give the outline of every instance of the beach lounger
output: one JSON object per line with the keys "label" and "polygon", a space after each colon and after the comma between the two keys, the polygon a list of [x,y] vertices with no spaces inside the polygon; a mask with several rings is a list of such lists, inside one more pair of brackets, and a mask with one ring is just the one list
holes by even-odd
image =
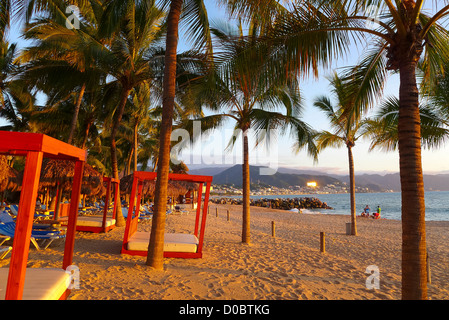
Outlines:
{"label": "beach lounger", "polygon": [[[65,235],[57,231],[39,230],[33,229],[31,233],[31,237],[30,239],[33,244],[37,250],[45,249],[55,240],[65,238]],[[14,238],[16,224],[13,220],[8,222],[8,219],[3,213],[0,216],[0,234],[7,237]],[[42,248],[37,242],[37,240],[46,240],[44,245]],[[6,220],[7,222],[1,222]]]}
{"label": "beach lounger", "polygon": [[11,246],[7,246],[7,247],[0,248],[0,260],[4,259],[8,253],[12,250],[12,247]]}
{"label": "beach lounger", "polygon": [[[146,215],[140,212],[139,216],[139,220],[147,220],[152,219],[152,212],[150,215]],[[122,208],[122,213],[124,218],[126,219],[128,215],[128,209],[123,207]]]}
{"label": "beach lounger", "polygon": [[[199,241],[197,237],[191,234],[171,233],[164,233],[164,252],[181,252],[196,253]],[[150,234],[149,232],[135,232],[131,237],[127,245],[127,249],[131,251],[137,251],[146,252],[148,249]]]}
{"label": "beach lounger", "polygon": [[10,205],[9,208],[11,212],[14,216],[17,216],[18,212],[18,205]]}
{"label": "beach lounger", "polygon": [[[56,268],[27,268],[26,270],[25,281],[23,289],[23,300],[57,300],[61,298],[67,290],[69,284],[71,279],[69,274],[65,270]],[[0,300],[5,299],[5,295],[8,276],[9,268],[0,268]]]}
{"label": "beach lounger", "polygon": [[[105,230],[103,230],[103,216],[93,215],[87,215],[83,216],[78,216],[76,226],[76,231],[95,232],[93,233],[107,232],[115,228],[116,220],[112,218],[107,217],[105,221]],[[59,219],[65,226],[68,221],[68,217],[64,217]]]}

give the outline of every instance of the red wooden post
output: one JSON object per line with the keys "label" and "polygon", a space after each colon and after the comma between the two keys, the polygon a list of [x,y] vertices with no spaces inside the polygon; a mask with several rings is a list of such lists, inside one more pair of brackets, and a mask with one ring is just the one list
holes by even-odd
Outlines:
{"label": "red wooden post", "polygon": [[16,220],[16,226],[12,252],[10,262],[8,280],[5,297],[6,300],[18,300],[22,299],[30,242],[33,221],[40,174],[43,156],[43,152],[31,152],[27,152],[26,163],[23,176],[21,193],[19,203],[19,209],[18,216]]}
{"label": "red wooden post", "polygon": [[202,218],[201,225],[199,241],[197,252],[198,254],[202,255],[202,249],[204,237],[206,220],[207,216],[207,206],[209,199],[210,189],[211,185],[211,181],[206,182],[206,190],[204,202]]}
{"label": "red wooden post", "polygon": [[197,203],[197,207],[195,224],[194,235],[198,237],[199,224],[200,212],[201,212],[202,196],[203,183],[199,183],[198,196]]}
{"label": "red wooden post", "polygon": [[119,192],[119,181],[115,181],[115,178],[114,180],[115,182],[114,187],[115,185],[114,197],[114,201],[113,214],[112,218],[114,219],[116,218],[117,202],[120,201]]}
{"label": "red wooden post", "polygon": [[63,262],[63,269],[65,269],[72,264],[74,246],[75,238],[76,227],[80,197],[80,193],[81,189],[84,166],[85,162],[79,160],[75,162],[75,167],[72,188],[69,214],[66,235],[64,255]]}
{"label": "red wooden post", "polygon": [[124,241],[123,245],[128,242],[130,237],[135,231],[132,227],[133,210],[135,197],[137,188],[138,180],[134,175],[129,205],[128,208],[128,213],[126,222],[126,226],[124,236]]}
{"label": "red wooden post", "polygon": [[109,206],[110,193],[111,189],[111,179],[107,179],[107,186],[106,191],[105,202],[103,212],[102,231],[105,232],[106,232],[106,222],[107,214]]}
{"label": "red wooden post", "polygon": [[143,181],[141,181],[138,186],[137,196],[136,203],[136,210],[135,215],[138,219],[140,215],[140,213],[141,198],[143,186]]}

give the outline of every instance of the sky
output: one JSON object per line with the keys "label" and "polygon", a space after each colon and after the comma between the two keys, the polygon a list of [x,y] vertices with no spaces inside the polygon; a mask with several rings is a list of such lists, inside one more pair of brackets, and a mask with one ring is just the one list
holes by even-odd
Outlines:
{"label": "sky", "polygon": [[[320,153],[316,162],[303,151],[296,153],[293,149],[293,141],[287,134],[271,143],[266,153],[264,147],[252,148],[255,144],[254,139],[250,140],[250,164],[257,165],[265,165],[273,168],[280,167],[286,167],[304,170],[322,171],[323,173],[348,174],[348,157],[346,148],[324,150]],[[352,46],[349,51],[351,55],[337,60],[330,66],[322,71],[318,79],[309,78],[302,81],[300,85],[305,107],[302,119],[316,130],[330,130],[327,120],[313,105],[314,98],[324,95],[330,95],[330,87],[326,78],[340,68],[356,64],[365,48]],[[230,158],[234,159],[234,163],[242,163],[241,139],[237,140],[231,157],[228,153],[216,155],[220,146],[226,146],[230,135],[217,132],[210,139],[198,143],[185,154],[183,160],[192,166],[214,165],[226,164],[226,160]],[[399,172],[399,159],[398,152],[369,151],[370,140],[358,140],[353,150],[355,169],[356,174],[369,173],[376,173],[383,174]],[[445,160],[449,157],[449,144],[435,150],[422,150],[422,163],[424,173],[433,174],[449,171],[449,162]],[[385,86],[385,97],[398,96],[399,88],[398,75],[390,75]],[[217,9],[214,1],[205,0],[210,20],[224,19],[223,9]],[[231,131],[232,123],[225,130]],[[374,107],[371,112],[376,112]]]}
{"label": "sky", "polygon": [[[286,167],[304,170],[320,171],[324,173],[343,174],[348,174],[348,157],[346,148],[324,150],[318,157],[318,163],[309,157],[305,151],[293,152],[293,139],[287,135],[272,139],[270,144],[256,147],[254,135],[250,135],[250,164],[255,165],[268,166],[276,170],[280,167]],[[227,152],[223,152],[233,134],[231,122],[220,130],[208,136],[204,136],[202,141],[181,153],[180,158],[191,168],[239,164],[242,163],[242,152],[241,139],[237,140],[233,149]],[[316,130],[330,130],[329,125],[325,117],[312,105],[315,98],[322,95],[330,95],[330,88],[326,78],[339,68],[355,64],[363,52],[364,48],[353,46],[349,49],[350,55],[334,61],[332,65],[322,71],[318,79],[309,78],[301,81],[300,86],[305,106],[302,119]],[[359,140],[353,150],[356,174],[367,173],[377,173],[382,174],[399,172],[399,159],[398,152],[368,151],[369,141]],[[423,150],[422,156],[423,172],[429,174],[434,174],[444,172],[449,172],[449,161],[445,160],[449,157],[449,147],[447,144],[436,150]],[[225,19],[224,10],[215,6],[215,1],[205,0],[210,20]],[[399,85],[397,74],[389,77],[385,90],[385,96],[398,95]],[[11,30],[10,35],[10,42],[24,43],[17,37],[17,30]],[[181,30],[179,52],[188,47]],[[5,123],[0,118],[0,125]]]}

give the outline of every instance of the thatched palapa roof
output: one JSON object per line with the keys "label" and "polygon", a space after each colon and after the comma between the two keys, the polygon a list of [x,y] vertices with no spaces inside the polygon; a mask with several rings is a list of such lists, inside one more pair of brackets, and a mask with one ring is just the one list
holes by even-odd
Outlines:
{"label": "thatched palapa roof", "polygon": [[[169,180],[168,187],[168,196],[172,197],[173,196],[185,195],[189,191],[198,189],[198,185],[199,184],[185,181],[173,181]],[[120,190],[121,194],[130,194],[132,189],[133,178],[133,174],[123,177],[120,181]],[[145,195],[153,195],[155,190],[155,181],[145,180],[143,182],[142,193]]]}
{"label": "thatched palapa roof", "polygon": [[[40,180],[40,187],[56,187],[58,182],[63,189],[67,190],[71,188],[73,180],[75,164],[73,161],[63,160],[59,160],[44,158],[42,165]],[[100,194],[104,193],[103,176],[93,168],[89,164],[85,163],[84,167],[81,192],[83,194]]]}
{"label": "thatched palapa roof", "polygon": [[15,169],[11,168],[8,164],[7,156],[1,155],[0,156],[0,192],[7,190],[15,191],[19,188],[18,177],[18,173]]}

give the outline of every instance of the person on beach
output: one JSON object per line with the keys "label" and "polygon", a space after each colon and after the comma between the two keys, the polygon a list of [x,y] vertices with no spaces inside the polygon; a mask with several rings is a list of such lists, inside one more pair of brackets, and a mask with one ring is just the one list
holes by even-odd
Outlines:
{"label": "person on beach", "polygon": [[379,219],[381,214],[381,210],[380,206],[377,206],[377,211],[373,214],[373,218],[375,219]]}
{"label": "person on beach", "polygon": [[366,217],[370,217],[369,216],[370,209],[368,205],[366,205],[362,214],[362,216]]}

